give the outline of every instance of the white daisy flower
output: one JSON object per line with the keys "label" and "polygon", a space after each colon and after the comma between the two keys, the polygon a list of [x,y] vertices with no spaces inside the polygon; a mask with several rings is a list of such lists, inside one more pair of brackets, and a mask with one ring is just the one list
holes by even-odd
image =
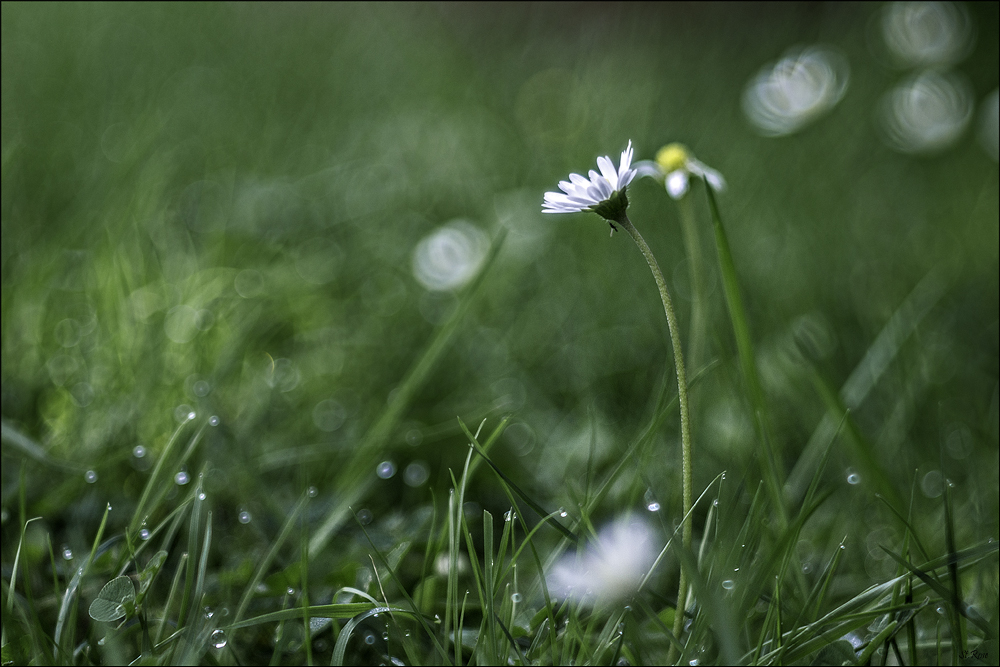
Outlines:
{"label": "white daisy flower", "polygon": [[621,600],[635,593],[655,559],[658,551],[654,544],[654,534],[646,523],[635,517],[625,517],[602,529],[595,543],[582,554],[567,554],[552,570],[547,578],[551,593],[558,598],[576,597],[592,603],[598,598],[608,601]]}
{"label": "white daisy flower", "polygon": [[686,147],[678,143],[672,143],[659,150],[655,161],[641,161],[636,163],[635,170],[639,175],[663,180],[668,194],[677,201],[689,191],[689,179],[692,175],[701,178],[718,193],[726,188],[725,180],[719,172],[694,158]]}
{"label": "white daisy flower", "polygon": [[562,181],[558,184],[562,192],[546,192],[544,196],[543,213],[569,213],[587,211],[592,211],[611,221],[618,221],[628,205],[626,193],[626,187],[636,175],[636,170],[630,168],[633,156],[632,144],[630,140],[627,147],[622,153],[620,164],[616,170],[609,156],[598,157],[597,162],[600,172],[589,170],[589,179],[574,173],[569,175],[569,181]]}

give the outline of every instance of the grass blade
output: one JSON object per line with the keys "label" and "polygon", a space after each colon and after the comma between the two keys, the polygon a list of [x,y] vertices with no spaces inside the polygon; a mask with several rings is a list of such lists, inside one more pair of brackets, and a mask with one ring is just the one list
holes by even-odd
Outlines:
{"label": "grass blade", "polygon": [[711,187],[705,186],[712,218],[721,274],[726,301],[736,341],[738,355],[754,415],[754,421],[759,442],[763,445],[761,466],[768,490],[782,526],[787,525],[788,519],[781,489],[784,475],[778,468],[778,456],[774,449],[766,403],[756,364],[748,320],[728,239],[719,212],[715,196]]}

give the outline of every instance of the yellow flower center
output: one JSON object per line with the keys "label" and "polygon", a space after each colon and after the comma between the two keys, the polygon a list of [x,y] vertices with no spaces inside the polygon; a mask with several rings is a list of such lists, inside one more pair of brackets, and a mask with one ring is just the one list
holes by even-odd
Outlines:
{"label": "yellow flower center", "polygon": [[661,148],[656,155],[656,163],[668,174],[677,170],[685,168],[690,156],[688,150],[683,144],[677,143],[672,143]]}

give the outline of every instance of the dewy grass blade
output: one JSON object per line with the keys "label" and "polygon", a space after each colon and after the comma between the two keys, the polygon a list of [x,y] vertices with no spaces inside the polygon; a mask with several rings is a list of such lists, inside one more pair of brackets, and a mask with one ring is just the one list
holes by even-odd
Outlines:
{"label": "dewy grass blade", "polygon": [[289,514],[277,537],[264,557],[260,562],[245,590],[241,598],[234,617],[234,623],[238,623],[242,618],[261,580],[287,539],[299,516],[310,499],[307,491],[300,498]]}
{"label": "dewy grass blade", "polygon": [[497,645],[494,604],[495,595],[494,584],[494,572],[495,566],[493,544],[493,516],[484,508],[483,513],[483,550],[484,562],[483,566],[484,590],[484,622],[487,626],[490,660],[499,660]]}
{"label": "dewy grass blade", "polygon": [[[547,511],[523,491],[490,460],[476,439],[463,422],[459,419],[460,424],[476,453],[484,459],[502,481],[510,488],[533,510],[541,517],[548,516],[556,513]],[[566,537],[575,543],[579,543],[579,537],[556,520],[551,524]]]}
{"label": "dewy grass blade", "polygon": [[475,303],[502,247],[506,236],[506,230],[501,230],[496,236],[476,277],[467,288],[457,307],[445,323],[439,328],[423,353],[410,369],[394,391],[392,399],[382,414],[367,432],[358,446],[352,460],[343,469],[337,477],[334,487],[338,489],[338,498],[310,540],[310,552],[314,557],[321,552],[334,533],[350,515],[350,507],[358,501],[372,483],[371,471],[377,464],[385,443],[408,408],[417,391],[421,387],[452,341],[471,306]]}
{"label": "dewy grass blade", "polygon": [[[71,648],[75,635],[75,623],[77,608],[77,593],[82,580],[93,561],[105,529],[111,506],[107,505],[100,526],[93,542],[91,551],[85,563],[77,569],[66,588],[59,610],[53,640],[60,662],[70,662],[67,658],[73,655]],[[67,626],[69,629],[64,637],[63,633]]]}
{"label": "dewy grass blade", "polygon": [[147,516],[155,510],[171,488],[170,473],[174,466],[180,466],[191,456],[203,433],[207,426],[207,421],[195,433],[179,461],[172,461],[174,451],[180,441],[180,435],[191,420],[187,419],[177,427],[165,446],[143,491],[129,527],[130,533],[136,533]]}
{"label": "dewy grass blade", "polygon": [[[419,621],[444,662],[448,663],[446,649],[441,645],[432,629],[428,624],[417,604],[407,592],[405,586],[398,578],[395,571],[381,550],[376,546],[365,528],[355,515],[355,519],[372,549],[382,562],[401,594],[410,606],[410,612]],[[374,601],[370,596],[363,592],[355,589],[342,589],[348,590]]]}

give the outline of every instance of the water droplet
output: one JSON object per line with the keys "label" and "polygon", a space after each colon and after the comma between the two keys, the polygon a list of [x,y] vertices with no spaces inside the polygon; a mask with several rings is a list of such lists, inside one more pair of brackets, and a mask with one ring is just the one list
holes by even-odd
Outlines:
{"label": "water droplet", "polygon": [[423,461],[412,461],[406,468],[404,472],[404,480],[407,485],[415,488],[423,485],[429,478],[430,473],[429,466]]}
{"label": "water droplet", "polygon": [[182,424],[194,418],[193,408],[189,405],[185,404],[181,404],[175,408],[174,413],[175,421]]}
{"label": "water droplet", "polygon": [[62,557],[68,561],[73,559],[74,555],[71,549],[67,544],[62,547]]}
{"label": "water droplet", "polygon": [[143,529],[140,529],[139,534],[140,539],[144,541],[149,539],[150,535],[151,534],[149,530],[145,528],[141,528]]}
{"label": "water droplet", "polygon": [[689,661],[689,665],[692,667],[697,667],[700,663],[701,662],[697,659],[693,659]]}
{"label": "water droplet", "polygon": [[856,485],[861,482],[861,478],[859,474],[852,469],[848,469],[847,474],[847,482],[852,485]]}
{"label": "water droplet", "polygon": [[292,587],[287,587],[286,590],[286,594],[289,596],[294,596],[296,592],[294,588]]}
{"label": "water droplet", "polygon": [[252,516],[250,512],[245,510],[241,510],[238,515],[239,522],[243,524],[247,524],[251,522]]}
{"label": "water droplet", "polygon": [[723,581],[721,585],[726,590],[731,590],[735,587],[735,583],[732,579],[728,579]]}
{"label": "water droplet", "polygon": [[318,493],[318,491],[317,487],[313,486],[309,486],[307,490],[307,493],[308,497],[313,498],[311,497],[316,497]]}
{"label": "water droplet", "polygon": [[189,476],[187,472],[182,470],[176,473],[174,477],[175,483],[179,485],[186,485],[190,480]]}
{"label": "water droplet", "polygon": [[375,637],[374,633],[368,632],[364,636],[364,642],[369,645],[373,645],[375,641]]}
{"label": "water droplet", "polygon": [[811,563],[805,562],[807,563],[803,563],[802,568],[802,572],[805,574],[809,574],[812,570],[813,569]]}
{"label": "water droplet", "polygon": [[716,500],[713,500],[713,505],[714,507],[718,507],[718,499],[714,499]]}
{"label": "water droplet", "polygon": [[93,470],[88,470],[85,474],[85,482],[92,484],[97,481],[98,477],[97,473]]}
{"label": "water droplet", "polygon": [[565,518],[568,516],[568,512],[560,508],[559,515],[561,518]]}
{"label": "water droplet", "polygon": [[214,415],[209,418],[209,419],[208,423],[212,426],[218,426],[220,422],[220,418]]}
{"label": "water droplet", "polygon": [[661,505],[657,502],[652,502],[647,505],[647,510],[651,512],[656,512],[660,510],[661,509]]}
{"label": "water droplet", "polygon": [[946,610],[944,606],[939,604],[936,608],[936,612],[941,615],[945,615],[946,614]]}
{"label": "water droplet", "polygon": [[378,464],[376,471],[377,476],[382,479],[388,479],[394,476],[396,471],[395,464],[391,461],[386,460]]}
{"label": "water droplet", "polygon": [[200,381],[195,382],[192,388],[193,393],[198,397],[202,397],[206,396],[211,392],[211,388],[208,382],[203,380],[198,380]]}
{"label": "water droplet", "polygon": [[387,632],[383,632],[382,634],[382,638],[384,641],[388,641],[389,639],[389,633]]}
{"label": "water droplet", "polygon": [[508,510],[504,515],[505,521],[510,521],[514,519],[516,519],[516,513],[510,510]]}
{"label": "water droplet", "polygon": [[144,446],[141,445],[137,445],[133,448],[132,453],[135,458],[143,458],[146,454],[146,450]]}
{"label": "water droplet", "polygon": [[206,619],[210,619],[214,616],[214,612],[212,611],[210,607],[205,607],[204,610],[204,618]]}
{"label": "water droplet", "polygon": [[846,545],[841,544],[839,547],[842,550],[846,550]]}
{"label": "water droplet", "polygon": [[106,508],[109,513],[113,509],[111,504],[109,502],[106,507]]}
{"label": "water droplet", "polygon": [[363,525],[369,524],[373,519],[373,515],[371,511],[367,509],[361,509],[357,514],[358,521]]}
{"label": "water droplet", "polygon": [[515,604],[520,603],[522,599],[522,597],[520,593],[519,593],[514,592],[511,596],[511,601]]}
{"label": "water droplet", "polygon": [[217,649],[221,649],[225,647],[227,643],[227,639],[225,634],[223,630],[219,629],[212,632],[210,641],[213,648]]}

